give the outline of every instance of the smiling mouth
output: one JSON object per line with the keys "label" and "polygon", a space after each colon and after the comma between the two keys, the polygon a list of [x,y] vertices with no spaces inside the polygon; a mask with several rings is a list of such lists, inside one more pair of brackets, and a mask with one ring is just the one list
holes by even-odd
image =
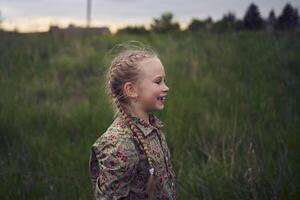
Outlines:
{"label": "smiling mouth", "polygon": [[160,103],[164,103],[166,98],[166,96],[160,96],[162,97],[157,97],[157,100],[160,101],[162,102]]}

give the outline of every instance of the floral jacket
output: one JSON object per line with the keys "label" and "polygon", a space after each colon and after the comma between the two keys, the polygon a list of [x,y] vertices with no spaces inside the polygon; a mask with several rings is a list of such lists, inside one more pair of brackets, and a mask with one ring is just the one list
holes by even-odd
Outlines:
{"label": "floral jacket", "polygon": [[[92,145],[89,164],[89,168],[91,177],[93,192],[95,199],[100,200],[115,200],[119,199],[132,200],[140,200],[149,199],[146,190],[146,185],[149,175],[149,165],[145,153],[137,140],[133,137],[131,129],[123,123],[125,122],[119,115],[102,135]],[[165,135],[161,130],[163,123],[154,115],[150,113],[150,117],[152,126],[143,123],[134,116],[134,121],[142,131],[145,142],[149,144],[151,157],[154,167],[154,199],[161,200],[176,200],[176,176],[170,160],[170,154]]]}

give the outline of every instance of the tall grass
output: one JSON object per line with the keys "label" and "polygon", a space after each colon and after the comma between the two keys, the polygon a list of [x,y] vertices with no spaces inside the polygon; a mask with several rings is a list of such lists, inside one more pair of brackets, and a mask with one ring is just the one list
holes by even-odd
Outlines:
{"label": "tall grass", "polygon": [[200,32],[171,35],[109,35],[105,36],[89,35],[66,37],[48,34],[14,34],[0,33],[0,87],[1,91],[0,106],[0,184],[0,199],[92,199],[91,186],[88,170],[88,161],[90,146],[106,129],[112,121],[113,115],[103,91],[104,54],[117,43],[132,40],[139,40],[154,47],[158,52],[165,67],[170,90],[165,109],[157,114],[164,123],[172,160],[177,176],[177,187],[178,199],[299,199],[299,157],[300,71],[300,46],[299,33],[280,32],[276,33],[248,32],[217,34]]}

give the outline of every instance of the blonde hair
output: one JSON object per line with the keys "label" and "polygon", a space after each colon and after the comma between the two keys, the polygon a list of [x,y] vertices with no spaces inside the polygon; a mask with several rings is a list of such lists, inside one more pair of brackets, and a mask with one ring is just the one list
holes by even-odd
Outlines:
{"label": "blonde hair", "polygon": [[[150,175],[149,176],[146,189],[149,197],[149,199],[153,199],[154,194],[154,184],[153,179],[154,169],[152,161],[149,155],[149,148],[145,142],[140,129],[136,125],[133,121],[131,114],[127,111],[126,106],[129,102],[128,98],[123,90],[123,86],[126,82],[130,82],[137,83],[140,74],[139,63],[141,61],[148,58],[158,58],[157,54],[151,47],[147,46],[140,42],[136,41],[131,41],[119,44],[114,47],[110,50],[108,55],[113,57],[109,67],[106,73],[106,93],[110,98],[116,118],[117,115],[121,115],[125,122],[133,132],[133,136],[137,138],[146,154],[148,162],[150,168],[149,171]],[[138,120],[144,124],[148,124],[144,120],[140,119]]]}

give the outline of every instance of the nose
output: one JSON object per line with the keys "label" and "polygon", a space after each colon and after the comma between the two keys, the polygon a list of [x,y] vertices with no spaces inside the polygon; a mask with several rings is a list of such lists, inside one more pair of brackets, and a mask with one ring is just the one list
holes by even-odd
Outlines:
{"label": "nose", "polygon": [[164,90],[163,88],[164,92],[168,92],[169,91],[169,87],[164,83]]}

